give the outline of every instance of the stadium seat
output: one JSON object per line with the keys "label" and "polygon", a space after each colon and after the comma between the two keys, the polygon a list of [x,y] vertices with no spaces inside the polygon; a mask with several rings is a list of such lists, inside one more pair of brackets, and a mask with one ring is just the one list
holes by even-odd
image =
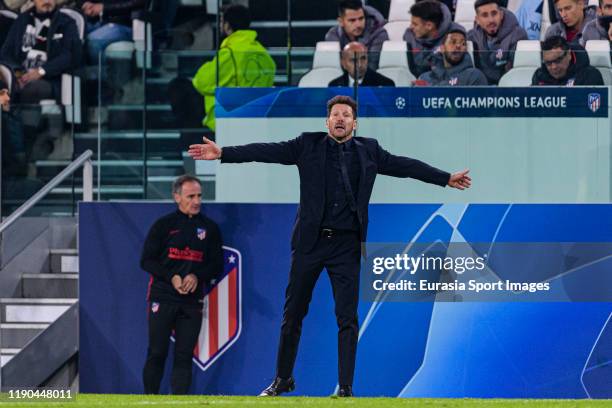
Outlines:
{"label": "stadium seat", "polygon": [[385,41],[383,44],[379,62],[379,66],[378,73],[392,79],[397,87],[406,87],[411,86],[412,82],[416,79],[409,69],[407,58],[407,44],[403,41]]}
{"label": "stadium seat", "polygon": [[601,72],[604,82],[606,86],[612,85],[612,65],[610,57],[610,42],[606,40],[591,40],[586,42],[585,47],[589,57],[590,64]]}
{"label": "stadium seat", "polygon": [[[105,51],[105,56],[112,59],[122,60],[123,59],[131,60],[135,50],[136,52],[136,63],[139,68],[143,68],[145,64],[144,51],[151,51],[153,48],[152,40],[153,42],[152,28],[150,23],[145,23],[143,20],[137,19],[132,20],[132,41],[120,41],[110,44]],[[147,68],[151,68],[152,64],[151,59],[151,54],[147,52],[146,65]]]}
{"label": "stadium seat", "polygon": [[60,11],[73,19],[76,25],[80,40],[84,43],[86,23],[83,14],[79,11],[75,9],[67,8],[60,8]]}
{"label": "stadium seat", "polygon": [[542,12],[542,16],[540,34],[540,40],[544,40],[547,29],[552,25],[549,9],[549,0],[545,0],[543,1]]}
{"label": "stadium seat", "polygon": [[474,47],[473,42],[468,40],[467,42],[466,40],[466,45],[467,51],[470,56],[472,60],[473,65],[475,65],[474,52]]}
{"label": "stadium seat", "polygon": [[11,93],[14,80],[14,76],[13,72],[10,67],[0,63],[0,79],[2,79],[6,84],[9,91],[9,93]]}
{"label": "stadium seat", "polygon": [[410,21],[411,16],[410,9],[415,2],[415,0],[391,0],[388,19],[389,22],[402,21]]}
{"label": "stadium seat", "polygon": [[[66,122],[78,124],[82,123],[82,103],[81,80],[80,76],[63,73],[61,81],[61,104],[65,107]],[[69,8],[60,8],[60,12],[68,16],[73,19],[77,27],[78,34],[82,44],[85,42],[85,29],[86,25],[84,16],[80,11]]]}
{"label": "stadium seat", "polygon": [[474,0],[458,0],[456,4],[455,18],[455,22],[465,28],[466,32],[474,28],[475,17]]}
{"label": "stadium seat", "polygon": [[313,61],[312,69],[301,78],[298,85],[300,87],[327,87],[330,81],[342,75],[342,71],[340,61],[340,43],[335,41],[321,41],[317,43]]}
{"label": "stadium seat", "polygon": [[413,0],[392,0],[390,5],[388,23],[385,24],[384,28],[388,35],[390,41],[402,41],[405,31],[409,28],[411,19],[410,8],[416,2]]}
{"label": "stadium seat", "polygon": [[17,19],[17,14],[14,12],[10,10],[0,10],[0,15],[10,19],[15,20]]}
{"label": "stadium seat", "polygon": [[530,86],[534,72],[541,66],[541,49],[539,41],[529,40],[522,40],[518,42],[514,58],[514,64],[512,69],[502,76],[499,82],[499,86],[508,87],[515,87]]}

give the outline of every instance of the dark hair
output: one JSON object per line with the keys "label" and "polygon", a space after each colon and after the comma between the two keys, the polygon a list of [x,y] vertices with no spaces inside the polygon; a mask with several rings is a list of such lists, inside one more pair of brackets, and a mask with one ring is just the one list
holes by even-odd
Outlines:
{"label": "dark hair", "polygon": [[201,187],[201,182],[197,177],[190,175],[186,174],[180,176],[175,179],[172,185],[172,193],[175,194],[181,194],[183,184],[187,182],[195,182],[199,184]]}
{"label": "dark hair", "polygon": [[464,31],[463,27],[452,27],[445,35],[443,41],[443,43],[446,42],[447,38],[452,34],[457,33],[462,34],[464,38],[468,38],[467,37],[465,30]]}
{"label": "dark hair", "polygon": [[338,3],[338,15],[341,16],[344,14],[347,9],[353,10],[357,10],[364,9],[364,13],[366,12],[365,11],[363,3],[359,0],[339,0]]}
{"label": "dark hair", "polygon": [[229,24],[233,31],[243,30],[249,28],[251,23],[251,18],[250,13],[248,8],[242,5],[238,4],[232,4],[224,8],[223,13],[223,21]]}
{"label": "dark hair", "polygon": [[439,2],[435,0],[425,0],[414,4],[410,9],[411,15],[422,19],[423,20],[432,22],[438,29],[443,20],[443,14],[441,6]]}
{"label": "dark hair", "polygon": [[0,90],[4,89],[8,89],[8,86],[0,76]]}
{"label": "dark hair", "polygon": [[342,95],[338,95],[330,99],[327,103],[327,117],[329,117],[332,109],[334,105],[339,104],[344,104],[350,106],[353,114],[353,118],[356,119],[357,117],[357,104],[354,99],[349,96]]}
{"label": "dark hair", "polygon": [[[553,3],[555,4],[560,0],[553,0]],[[581,0],[572,0],[576,3],[577,3]],[[584,1],[582,1],[586,4],[588,2]]]}
{"label": "dark hair", "polygon": [[566,51],[570,48],[568,43],[564,37],[558,36],[551,36],[541,43],[541,51],[547,51],[551,50],[555,48],[560,48]]}
{"label": "dark hair", "polygon": [[496,4],[498,7],[499,9],[500,5],[500,4],[498,0],[476,0],[474,4],[474,9],[477,11],[479,7],[489,4]]}

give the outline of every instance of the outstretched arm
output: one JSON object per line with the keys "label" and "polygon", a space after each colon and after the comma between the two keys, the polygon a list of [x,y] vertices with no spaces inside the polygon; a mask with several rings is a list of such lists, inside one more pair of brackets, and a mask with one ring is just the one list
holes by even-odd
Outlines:
{"label": "outstretched arm", "polygon": [[204,143],[189,146],[188,154],[196,160],[215,160],[220,159],[226,163],[258,162],[267,163],[275,163],[289,165],[293,165],[297,163],[302,147],[302,138],[300,137],[289,141],[276,143],[255,143],[239,146],[231,146],[222,148],[205,137],[203,139]]}
{"label": "outstretched arm", "polygon": [[396,177],[407,177],[442,186],[447,186],[463,190],[470,187],[471,183],[471,178],[467,175],[469,170],[465,170],[451,174],[431,166],[421,161],[406,157],[393,155],[385,150],[381,147],[377,145],[378,173]]}

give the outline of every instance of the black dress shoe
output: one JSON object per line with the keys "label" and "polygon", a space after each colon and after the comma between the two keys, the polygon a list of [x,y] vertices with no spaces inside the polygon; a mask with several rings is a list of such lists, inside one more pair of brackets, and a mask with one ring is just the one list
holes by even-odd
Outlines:
{"label": "black dress shoe", "polygon": [[338,397],[352,397],[353,395],[352,386],[340,386],[336,395]]}
{"label": "black dress shoe", "polygon": [[287,379],[283,379],[279,377],[276,377],[272,384],[262,391],[258,396],[278,396],[284,393],[290,392],[295,389],[295,382],[292,376]]}

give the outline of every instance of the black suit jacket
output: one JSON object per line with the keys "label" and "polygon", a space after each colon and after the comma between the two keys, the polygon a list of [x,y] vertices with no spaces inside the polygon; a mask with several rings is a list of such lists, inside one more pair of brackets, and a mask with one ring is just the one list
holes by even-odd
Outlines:
{"label": "black suit jacket", "polygon": [[[327,132],[305,132],[293,140],[277,143],[256,143],[239,146],[222,147],[222,163],[258,162],[297,165],[300,177],[300,201],[292,235],[292,248],[307,254],[315,245],[319,236],[325,207],[325,163],[327,148]],[[355,143],[360,161],[361,174],[360,175],[357,202],[361,241],[365,242],[367,236],[368,216],[368,206],[374,183],[377,174],[406,178],[410,177],[429,183],[445,186],[449,180],[450,174],[417,160],[391,154],[382,148],[374,138],[354,137]]]}
{"label": "black suit jacket", "polygon": [[[365,74],[362,83],[358,86],[387,86],[394,87],[395,85],[394,81],[387,77],[380,74],[375,71],[368,68]],[[328,85],[330,87],[339,86],[344,87],[349,86],[349,76],[347,71],[344,71],[343,75],[338,77],[331,81]]]}

